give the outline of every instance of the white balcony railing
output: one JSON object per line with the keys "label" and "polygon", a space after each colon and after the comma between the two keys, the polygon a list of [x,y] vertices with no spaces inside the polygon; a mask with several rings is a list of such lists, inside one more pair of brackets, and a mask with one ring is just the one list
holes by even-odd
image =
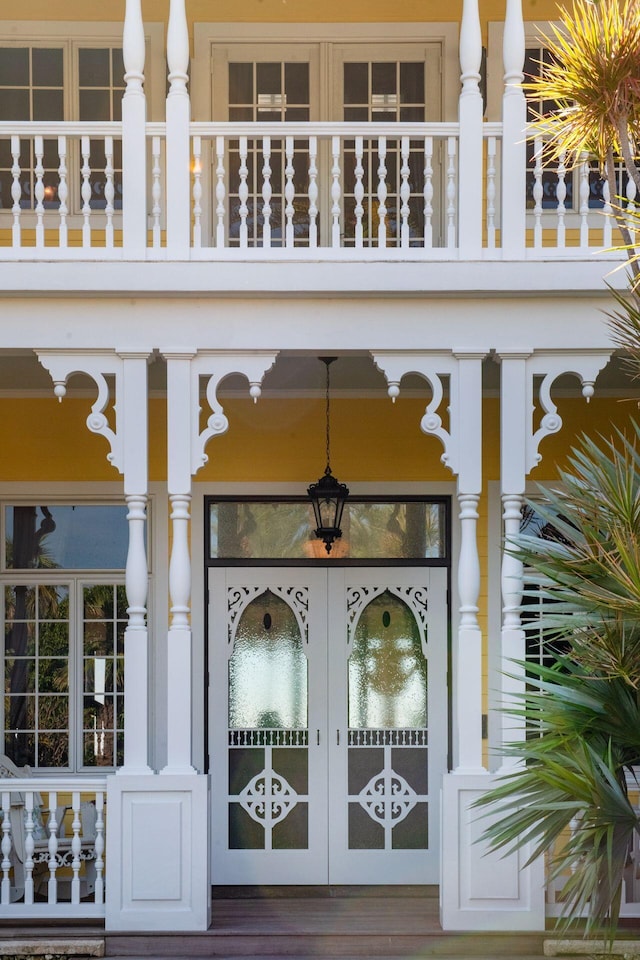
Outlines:
{"label": "white balcony railing", "polygon": [[74,917],[104,917],[105,894],[106,780],[102,778],[11,778],[1,780],[1,808],[0,917],[20,919]]}
{"label": "white balcony railing", "polygon": [[[167,173],[166,124],[146,124],[146,171],[138,188],[122,170],[123,128],[121,123],[0,123],[0,259],[164,259],[295,258],[456,259],[472,256],[498,259],[512,252],[503,249],[501,205],[515,204],[523,211],[523,234],[518,245],[524,257],[590,256],[613,245],[609,203],[591,199],[589,166],[568,172],[562,164],[544,165],[541,139],[535,140],[527,177],[503,179],[501,123],[483,123],[479,157],[462,158],[459,123],[399,124],[190,124],[190,186],[178,215],[188,221],[188,249],[175,250],[169,209],[176,187]],[[482,201],[472,222],[460,204],[462,170],[482,170]],[[134,249],[127,239],[127,206],[132,197],[145,222],[146,247]],[[519,183],[518,195],[508,195],[511,182]],[[473,234],[477,249],[470,251],[467,234]]]}

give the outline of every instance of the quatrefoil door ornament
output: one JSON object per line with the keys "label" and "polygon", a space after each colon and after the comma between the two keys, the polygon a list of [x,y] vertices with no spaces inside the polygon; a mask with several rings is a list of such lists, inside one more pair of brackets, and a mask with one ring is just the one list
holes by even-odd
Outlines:
{"label": "quatrefoil door ornament", "polygon": [[283,820],[296,805],[298,800],[298,796],[286,779],[276,773],[264,770],[259,774],[254,776],[241,792],[239,796],[241,805],[253,820],[263,825],[268,824],[272,827]]}

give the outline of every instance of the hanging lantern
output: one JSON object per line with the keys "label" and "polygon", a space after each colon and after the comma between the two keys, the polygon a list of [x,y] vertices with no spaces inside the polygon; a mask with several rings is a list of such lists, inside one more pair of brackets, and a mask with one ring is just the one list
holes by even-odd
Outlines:
{"label": "hanging lantern", "polygon": [[307,491],[313,505],[316,525],[315,535],[324,542],[327,555],[331,552],[334,541],[342,536],[341,521],[345,502],[349,494],[348,488],[345,484],[341,483],[332,475],[330,464],[330,365],[337,358],[333,357],[320,357],[321,361],[326,364],[326,445],[327,463],[324,473],[317,482],[309,486]]}

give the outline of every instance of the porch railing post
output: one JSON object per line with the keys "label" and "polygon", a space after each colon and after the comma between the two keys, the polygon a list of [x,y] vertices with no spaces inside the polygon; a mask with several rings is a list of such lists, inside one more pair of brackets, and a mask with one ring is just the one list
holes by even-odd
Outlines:
{"label": "porch railing post", "polygon": [[123,243],[128,255],[140,258],[144,257],[146,248],[147,215],[146,162],[146,97],[144,89],[145,39],[140,0],[127,0],[123,33],[123,53],[126,87],[122,103],[123,221]]}
{"label": "porch railing post", "polygon": [[185,0],[171,0],[167,37],[167,58],[170,87],[166,104],[166,179],[167,247],[173,257],[186,258],[189,252],[190,240],[190,130],[191,109],[189,93],[187,88],[189,61],[189,39],[185,5]]}
{"label": "porch railing post", "polygon": [[459,102],[460,139],[459,144],[459,190],[458,245],[462,257],[473,257],[478,256],[482,246],[483,157],[483,104],[479,86],[482,55],[482,44],[478,0],[464,0],[460,38],[461,92]]}
{"label": "porch railing post", "polygon": [[507,0],[504,33],[503,55],[504,69],[503,118],[501,233],[501,245],[504,259],[523,259],[525,246],[526,210],[526,101],[522,87],[525,50],[525,39],[522,9],[522,0]]}

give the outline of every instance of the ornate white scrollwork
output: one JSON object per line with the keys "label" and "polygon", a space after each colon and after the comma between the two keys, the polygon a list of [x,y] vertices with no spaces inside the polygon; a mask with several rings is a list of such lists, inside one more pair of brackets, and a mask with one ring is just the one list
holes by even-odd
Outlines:
{"label": "ornate white scrollwork", "polygon": [[[106,458],[120,473],[124,473],[123,443],[120,430],[116,427],[115,431],[110,427],[105,411],[109,403],[110,391],[106,376],[115,377],[115,395],[119,398],[122,388],[122,359],[112,351],[97,351],[87,355],[53,350],[36,351],[40,362],[50,374],[54,383],[54,394],[61,401],[66,394],[67,381],[75,373],[85,373],[94,381],[98,389],[98,395],[86,420],[87,427],[92,432],[104,436],[111,448]],[[113,408],[115,412],[117,425],[117,411],[114,403]]]}
{"label": "ornate white scrollwork", "polygon": [[298,795],[285,778],[275,773],[264,770],[252,778],[239,795],[240,804],[253,820],[263,825],[267,824],[272,827],[283,820],[296,805],[298,800]]}
{"label": "ornate white scrollwork", "polygon": [[370,780],[360,793],[361,805],[372,819],[384,826],[389,823],[394,825],[404,820],[417,803],[418,798],[415,792],[404,778],[393,771],[385,769]]}
{"label": "ornate white scrollwork", "polygon": [[309,588],[305,586],[283,586],[271,585],[267,588],[258,585],[228,587],[227,604],[227,614],[228,638],[229,644],[233,641],[239,618],[250,603],[257,597],[270,592],[284,601],[294,614],[303,640],[308,644],[309,634],[308,616],[309,608]]}
{"label": "ornate white scrollwork", "polygon": [[[225,433],[228,429],[229,421],[218,398],[217,393],[221,381],[231,374],[237,373],[246,377],[249,382],[249,395],[256,402],[261,393],[261,384],[265,374],[274,364],[278,352],[257,351],[244,354],[226,353],[222,351],[201,351],[192,362],[192,396],[196,402],[192,404],[191,417],[192,439],[192,456],[191,471],[194,475],[209,460],[205,450],[210,439]],[[200,430],[200,418],[201,409],[197,401],[199,395],[200,377],[207,377],[206,398],[211,411],[204,429]]]}
{"label": "ornate white scrollwork", "polygon": [[406,604],[414,615],[419,629],[422,648],[426,655],[428,614],[428,590],[426,586],[369,586],[349,586],[346,593],[347,605],[347,643],[351,644],[359,621],[363,612],[372,600],[388,591]]}

